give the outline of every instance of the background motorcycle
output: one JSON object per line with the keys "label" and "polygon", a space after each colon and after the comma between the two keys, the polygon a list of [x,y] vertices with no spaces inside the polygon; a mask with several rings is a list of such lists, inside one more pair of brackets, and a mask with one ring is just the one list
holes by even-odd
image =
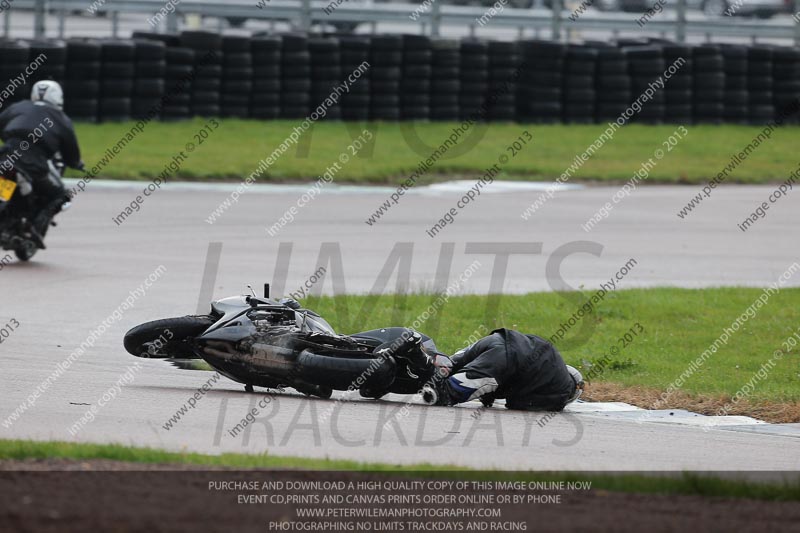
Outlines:
{"label": "background motorcycle", "polygon": [[413,330],[399,327],[377,329],[347,336],[338,334],[322,317],[312,311],[302,308],[293,300],[275,300],[268,298],[268,285],[263,299],[253,296],[235,296],[212,302],[210,315],[170,318],[146,323],[132,329],[125,335],[124,346],[131,355],[152,358],[170,358],[176,360],[201,358],[226,377],[244,384],[247,391],[252,393],[253,385],[270,388],[292,387],[305,394],[329,398],[334,390],[358,390],[363,397],[379,398],[388,393],[415,394],[434,376],[437,367],[432,363],[445,364],[450,360],[436,351],[435,343],[427,336],[421,335],[421,344],[408,340]]}
{"label": "background motorcycle", "polygon": [[[44,249],[43,243],[31,232],[33,221],[36,215],[35,199],[32,185],[28,177],[14,169],[8,171],[0,171],[0,246],[4,250],[13,250],[19,261],[29,261],[39,249]],[[63,173],[64,167],[63,163],[57,160],[49,162],[50,172],[60,177]],[[40,236],[43,240],[49,227],[55,223],[51,220],[44,227],[43,232]]]}

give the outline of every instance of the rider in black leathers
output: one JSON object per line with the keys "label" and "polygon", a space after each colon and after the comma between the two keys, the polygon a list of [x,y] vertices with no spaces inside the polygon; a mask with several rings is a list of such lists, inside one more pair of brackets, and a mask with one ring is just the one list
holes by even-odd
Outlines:
{"label": "rider in black leathers", "polygon": [[478,398],[488,407],[495,399],[502,398],[506,400],[506,407],[510,409],[556,411],[561,411],[566,405],[579,397],[584,387],[583,378],[578,370],[566,364],[555,347],[544,338],[507,329],[498,329],[474,344],[456,353],[452,358],[452,368],[444,379],[433,380],[424,390],[423,397],[430,403],[448,406]]}
{"label": "rider in black leathers", "polygon": [[67,199],[66,191],[60,177],[50,171],[48,163],[58,152],[66,166],[79,169],[83,168],[77,139],[72,122],[63,111],[63,93],[58,83],[46,80],[35,83],[30,101],[17,102],[0,114],[0,136],[5,143],[0,149],[0,170],[9,171],[12,167],[25,174],[32,181],[36,213],[34,228],[40,238],[45,232],[52,217],[60,211],[63,204]]}

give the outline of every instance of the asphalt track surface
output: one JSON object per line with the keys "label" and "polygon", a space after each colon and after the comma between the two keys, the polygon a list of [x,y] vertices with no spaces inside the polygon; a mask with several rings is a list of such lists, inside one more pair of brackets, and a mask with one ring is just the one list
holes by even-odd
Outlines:
{"label": "asphalt track surface", "polygon": [[[605,470],[800,470],[800,443],[796,425],[770,432],[732,419],[707,431],[695,424],[669,423],[642,420],[636,413],[595,412],[587,405],[546,420],[543,413],[516,413],[497,407],[473,418],[476,406],[436,408],[405,404],[402,397],[378,402],[309,399],[293,393],[247,395],[241,386],[221,377],[170,430],[163,426],[213,374],[176,369],[165,362],[132,358],[124,351],[121,338],[128,328],[147,320],[196,312],[210,241],[223,243],[212,296],[236,295],[273,277],[279,242],[294,242],[284,290],[297,286],[313,272],[321,242],[340,242],[348,293],[369,291],[396,242],[414,242],[411,279],[430,288],[442,241],[455,243],[452,276],[477,258],[483,263],[461,292],[486,293],[492,277],[493,256],[464,253],[468,242],[542,243],[541,254],[511,256],[503,291],[550,290],[544,267],[555,249],[574,240],[594,240],[603,247],[600,257],[587,253],[572,254],[564,261],[563,280],[573,286],[597,287],[632,256],[639,262],[620,283],[620,288],[657,285],[699,286],[772,284],[797,257],[798,225],[792,197],[781,200],[746,234],[734,227],[774,186],[720,188],[689,218],[681,221],[674,213],[699,190],[695,187],[644,187],[625,200],[589,235],[579,226],[616,191],[616,187],[596,187],[559,192],[527,223],[519,215],[540,193],[528,190],[484,193],[435,239],[423,233],[469,186],[460,184],[418,191],[403,198],[378,225],[368,226],[363,220],[387,197],[387,190],[325,191],[273,238],[265,232],[306,188],[302,186],[251,190],[213,225],[204,220],[229,193],[229,189],[171,186],[148,198],[139,211],[118,227],[112,220],[145,184],[105,185],[93,182],[48,237],[49,248],[27,265],[13,263],[0,270],[1,324],[15,319],[20,325],[0,346],[0,382],[2,390],[0,437],[110,442],[213,453],[240,452],[406,463],[425,462],[487,468]],[[6,418],[162,264],[161,276],[95,341],[15,422]],[[133,378],[73,436],[68,430],[127,373]],[[256,423],[234,438],[229,432],[254,406],[259,410]],[[330,294],[332,284],[326,278],[321,289]]]}

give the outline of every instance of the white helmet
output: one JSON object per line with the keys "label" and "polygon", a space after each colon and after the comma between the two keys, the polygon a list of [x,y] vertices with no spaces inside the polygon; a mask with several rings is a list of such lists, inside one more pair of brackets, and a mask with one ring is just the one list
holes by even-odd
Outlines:
{"label": "white helmet", "polygon": [[584,387],[584,382],[582,374],[575,368],[569,365],[566,365],[568,371],[574,382],[576,386],[575,391],[572,396],[569,400],[568,403],[574,402],[576,400],[580,397],[583,391]]}
{"label": "white helmet", "polygon": [[49,80],[43,80],[35,83],[33,86],[31,94],[31,100],[38,105],[49,105],[62,110],[64,101],[62,88],[57,82]]}

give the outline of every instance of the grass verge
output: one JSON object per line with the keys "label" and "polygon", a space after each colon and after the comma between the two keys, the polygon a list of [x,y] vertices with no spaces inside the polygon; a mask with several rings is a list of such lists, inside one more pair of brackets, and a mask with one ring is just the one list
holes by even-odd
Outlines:
{"label": "grass verge", "polygon": [[591,481],[592,489],[631,493],[696,495],[710,497],[745,498],[775,501],[800,501],[800,480],[785,480],[779,484],[719,478],[712,475],[687,473],[670,476],[661,475],[536,472],[497,472],[465,469],[460,467],[434,466],[429,464],[397,465],[324,459],[310,459],[286,456],[233,454],[211,455],[192,453],[181,453],[111,444],[93,444],[15,440],[0,440],[0,461],[52,460],[57,459],[76,461],[105,460],[144,464],[175,465],[192,465],[202,467],[219,467],[235,469],[293,469],[349,471],[455,479],[533,481]]}
{"label": "grass verge", "polygon": [[[732,404],[728,414],[744,414],[775,422],[800,422],[800,356],[786,341],[800,332],[800,289],[781,289],[750,317],[743,313],[762,295],[762,289],[746,288],[681,289],[659,288],[612,291],[555,343],[568,363],[582,367],[585,373],[607,355],[605,369],[594,377],[590,394],[597,394],[593,399],[626,401],[647,408],[684,374],[683,383],[661,408],[684,408],[715,415],[721,406]],[[451,297],[436,313],[429,310],[438,295],[352,296],[309,298],[303,304],[324,316],[339,332],[352,333],[380,327],[412,324],[428,310],[432,317],[419,323],[419,330],[434,338],[440,350],[451,354],[473,339],[501,326],[550,338],[582,305],[591,293],[536,293],[521,295]],[[689,369],[739,317],[740,323],[724,344],[718,342],[716,350],[686,375]]]}
{"label": "grass verge", "polygon": [[[101,177],[119,179],[150,179],[161,173],[180,151],[187,155],[176,174],[176,179],[193,180],[241,179],[251,173],[292,131],[299,121],[257,121],[221,119],[219,128],[200,144],[195,136],[208,121],[197,119],[183,122],[151,122],[100,173]],[[690,127],[688,136],[667,153],[668,146],[662,145],[677,129],[674,125],[649,126],[633,124],[621,129],[572,176],[571,181],[628,181],[643,161],[653,157],[655,149],[665,149],[665,156],[651,172],[647,182],[672,183],[699,183],[717,175],[737,152],[746,146],[763,128],[737,125],[698,125]],[[606,125],[529,125],[493,123],[475,127],[459,141],[459,147],[449,151],[446,159],[440,159],[419,182],[475,176],[482,173],[503,154],[511,156],[506,148],[527,129],[535,139],[504,165],[501,179],[552,180],[561,175],[573,162],[605,129]],[[450,135],[456,123],[402,123],[371,123],[370,128],[374,133],[374,145],[363,149],[337,172],[336,183],[400,183]],[[309,180],[337,161],[353,136],[358,136],[365,125],[337,122],[319,122],[273,164],[259,182]],[[784,180],[799,164],[794,150],[798,127],[785,126],[759,147],[727,178],[727,182],[758,183]],[[95,124],[81,123],[76,126],[88,169],[93,166],[134,126],[134,122]],[[194,142],[197,149],[188,154],[184,146]]]}

